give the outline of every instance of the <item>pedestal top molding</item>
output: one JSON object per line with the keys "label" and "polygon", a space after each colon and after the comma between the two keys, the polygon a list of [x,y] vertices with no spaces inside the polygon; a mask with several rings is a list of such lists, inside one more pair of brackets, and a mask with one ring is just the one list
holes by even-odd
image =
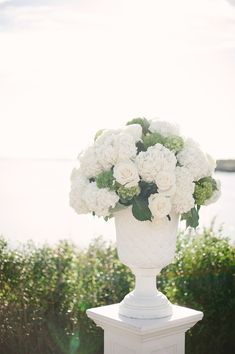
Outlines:
{"label": "pedestal top molding", "polygon": [[173,314],[170,316],[158,319],[133,319],[123,316],[119,314],[119,304],[110,305],[87,310],[87,314],[96,324],[104,329],[111,327],[131,332],[135,334],[144,336],[153,333],[160,335],[168,334],[168,333],[173,331],[174,333],[187,331],[190,328],[197,322],[201,320],[203,316],[202,312],[187,308],[175,305],[173,305]]}

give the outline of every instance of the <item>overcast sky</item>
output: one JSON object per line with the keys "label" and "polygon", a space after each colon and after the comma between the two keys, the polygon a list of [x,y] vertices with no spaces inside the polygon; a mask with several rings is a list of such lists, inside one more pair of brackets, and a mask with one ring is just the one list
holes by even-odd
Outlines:
{"label": "overcast sky", "polygon": [[0,157],[58,157],[75,158],[82,147],[88,144],[96,130],[105,127],[118,127],[134,116],[158,117],[179,122],[184,133],[197,139],[206,149],[217,157],[235,157],[235,0],[81,0],[77,1],[47,0],[0,0],[0,120],[1,126]]}

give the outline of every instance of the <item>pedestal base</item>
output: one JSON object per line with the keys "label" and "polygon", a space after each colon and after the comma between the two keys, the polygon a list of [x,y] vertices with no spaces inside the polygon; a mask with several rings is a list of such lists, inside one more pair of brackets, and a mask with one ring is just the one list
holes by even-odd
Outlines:
{"label": "pedestal base", "polygon": [[87,310],[87,314],[96,324],[104,329],[104,354],[184,354],[185,332],[196,324],[203,316],[202,312],[197,311],[183,307],[172,305],[172,315],[161,319],[133,319],[125,317],[119,314],[119,304],[115,304]]}
{"label": "pedestal base", "polygon": [[172,315],[172,305],[164,294],[156,290],[155,289],[155,294],[149,297],[143,296],[136,296],[135,291],[133,291],[126,295],[122,301],[119,306],[119,314],[129,318],[140,319],[153,319],[166,317]]}

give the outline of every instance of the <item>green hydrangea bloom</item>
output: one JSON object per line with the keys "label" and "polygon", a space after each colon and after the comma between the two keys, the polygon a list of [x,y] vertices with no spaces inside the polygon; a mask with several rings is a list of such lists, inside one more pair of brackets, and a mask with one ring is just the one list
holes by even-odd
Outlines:
{"label": "green hydrangea bloom", "polygon": [[128,121],[126,125],[137,124],[141,125],[143,133],[143,134],[147,134],[148,130],[148,129],[150,125],[149,121],[145,118],[135,118],[130,121]]}
{"label": "green hydrangea bloom", "polygon": [[102,134],[105,130],[106,129],[101,129],[97,131],[95,135],[94,140],[95,142],[98,138],[98,137],[102,135]]}
{"label": "green hydrangea bloom", "polygon": [[124,187],[126,186],[122,186],[118,188],[117,192],[121,200],[125,201],[129,201],[130,200],[135,196],[139,195],[140,191],[140,187],[138,186],[131,187],[129,188]]}
{"label": "green hydrangea bloom", "polygon": [[163,144],[164,144],[165,139],[161,134],[157,133],[150,133],[143,137],[143,144],[146,149],[151,146],[153,146],[158,143]]}
{"label": "green hydrangea bloom", "polygon": [[105,171],[99,174],[96,178],[96,183],[98,188],[109,188],[110,190],[114,190],[115,188],[115,180],[113,176],[113,171],[111,170],[109,171]]}
{"label": "green hydrangea bloom", "polygon": [[214,189],[213,188],[213,180],[211,177],[207,177],[198,181],[195,186],[194,197],[195,201],[197,205],[203,205],[207,199],[211,198]]}
{"label": "green hydrangea bloom", "polygon": [[182,138],[178,136],[170,136],[165,138],[164,146],[170,150],[175,153],[177,153],[182,150],[184,146],[184,142]]}

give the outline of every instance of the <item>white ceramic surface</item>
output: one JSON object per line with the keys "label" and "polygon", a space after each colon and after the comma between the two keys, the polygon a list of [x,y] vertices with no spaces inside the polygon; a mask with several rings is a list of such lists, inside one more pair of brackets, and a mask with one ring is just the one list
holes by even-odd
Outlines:
{"label": "white ceramic surface", "polygon": [[175,252],[178,223],[179,219],[178,215],[171,215],[171,221],[166,223],[158,224],[154,222],[147,221],[141,222],[135,219],[132,214],[131,208],[128,208],[115,214],[115,220],[117,244],[118,254],[121,262],[130,267],[135,276],[136,280],[135,289],[126,296],[120,304],[119,309],[120,314],[132,318],[159,318],[168,316],[172,314],[172,305],[164,295],[156,289],[156,275],[167,265],[173,260]]}
{"label": "white ceramic surface", "polygon": [[132,319],[125,317],[119,315],[119,304],[114,304],[112,305],[104,306],[87,310],[87,315],[99,326],[104,329],[104,354],[184,354],[185,332],[197,322],[201,320],[203,316],[202,312],[196,311],[188,308],[172,305],[172,316],[155,320]]}

